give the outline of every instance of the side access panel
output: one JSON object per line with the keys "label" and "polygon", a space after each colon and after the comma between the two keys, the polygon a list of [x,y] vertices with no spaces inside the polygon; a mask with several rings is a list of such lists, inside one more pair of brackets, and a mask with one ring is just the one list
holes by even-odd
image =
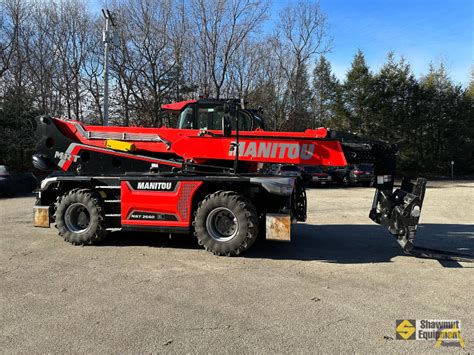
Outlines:
{"label": "side access panel", "polygon": [[168,180],[162,179],[146,179],[142,180],[136,179],[123,179],[121,182],[121,223],[123,229],[147,229],[159,231],[188,232],[192,218],[192,205],[193,197],[198,188],[202,185],[202,181],[190,181]]}

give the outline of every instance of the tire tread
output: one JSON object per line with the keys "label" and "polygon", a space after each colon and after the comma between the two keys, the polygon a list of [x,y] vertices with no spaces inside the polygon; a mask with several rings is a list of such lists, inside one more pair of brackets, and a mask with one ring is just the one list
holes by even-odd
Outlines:
{"label": "tire tread", "polygon": [[[204,247],[207,251],[211,252],[215,255],[222,256],[234,256],[239,255],[250,248],[256,240],[258,233],[258,217],[256,209],[250,200],[236,192],[232,191],[217,191],[206,196],[198,205],[193,223],[194,229],[194,235],[197,237],[199,245]],[[202,218],[201,213],[205,206],[215,200],[220,201],[231,201],[241,209],[245,215],[247,223],[247,232],[244,238],[237,247],[229,250],[217,250],[213,247],[214,243],[206,243],[210,238],[203,238],[207,233],[204,223],[199,223],[198,219]]]}
{"label": "tire tread", "polygon": [[[108,234],[105,228],[105,221],[103,213],[102,201],[98,193],[89,189],[76,188],[69,191],[58,198],[55,204],[55,211],[54,216],[55,222],[55,226],[58,230],[58,234],[66,241],[74,245],[91,245],[96,244],[103,240]],[[92,212],[97,214],[98,223],[96,229],[85,234],[79,234],[68,231],[65,225],[63,215],[58,213],[66,209],[69,201],[73,202],[78,201],[85,203],[91,202],[94,209]]]}

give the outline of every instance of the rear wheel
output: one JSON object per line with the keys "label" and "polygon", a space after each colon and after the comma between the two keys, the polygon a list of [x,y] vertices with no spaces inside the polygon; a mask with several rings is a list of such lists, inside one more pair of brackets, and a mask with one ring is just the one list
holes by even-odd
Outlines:
{"label": "rear wheel", "polygon": [[238,255],[249,248],[256,240],[258,233],[258,218],[256,210],[252,203],[247,199],[238,193],[230,191],[219,191],[209,195],[200,203],[196,212],[193,224],[198,242],[207,250],[212,252],[217,255],[224,255],[229,256]]}
{"label": "rear wheel", "polygon": [[107,234],[103,217],[101,200],[98,194],[90,190],[84,189],[68,191],[58,203],[55,215],[56,226],[60,235],[67,241],[75,245],[94,244],[100,242]]}

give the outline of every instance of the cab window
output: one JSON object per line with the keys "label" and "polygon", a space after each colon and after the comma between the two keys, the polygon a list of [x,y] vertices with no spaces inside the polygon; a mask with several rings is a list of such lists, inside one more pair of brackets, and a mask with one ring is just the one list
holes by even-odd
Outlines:
{"label": "cab window", "polygon": [[[246,131],[250,131],[252,128],[252,123],[251,118],[249,114],[243,111],[238,111],[239,126],[239,130]],[[234,124],[232,125],[233,127],[231,128],[235,129]]]}
{"label": "cab window", "polygon": [[224,116],[223,107],[216,106],[218,107],[198,107],[197,124],[199,129],[217,130],[221,129],[222,125],[222,117]]}
{"label": "cab window", "polygon": [[189,106],[184,110],[180,113],[178,122],[179,122],[178,128],[185,129],[193,129],[197,127],[194,127],[194,105],[191,106]]}

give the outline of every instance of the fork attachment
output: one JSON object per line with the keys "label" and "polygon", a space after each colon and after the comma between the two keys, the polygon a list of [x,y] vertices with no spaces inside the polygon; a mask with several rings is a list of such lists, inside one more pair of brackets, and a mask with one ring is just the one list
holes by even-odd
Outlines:
{"label": "fork attachment", "polygon": [[[404,251],[408,252],[412,250],[414,246],[414,241],[424,198],[427,180],[423,178],[418,178],[416,183],[412,183],[409,178],[404,178],[400,188],[393,191],[391,189],[377,188],[375,193],[374,200],[369,216],[374,222],[387,227],[390,233],[396,237],[398,242]],[[384,186],[383,181],[377,181],[377,186]],[[383,176],[378,176],[377,179],[383,179]]]}

